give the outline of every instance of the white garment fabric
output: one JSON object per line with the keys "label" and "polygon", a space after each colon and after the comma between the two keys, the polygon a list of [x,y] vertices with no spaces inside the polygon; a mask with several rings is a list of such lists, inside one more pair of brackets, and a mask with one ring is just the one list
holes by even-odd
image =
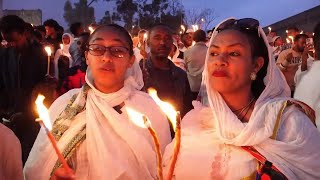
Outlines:
{"label": "white garment fabric", "polygon": [[180,53],[178,46],[175,40],[174,43],[173,43],[176,48],[176,52],[175,50],[173,57],[171,58],[169,55],[168,59],[169,59],[178,67],[185,71],[186,71],[186,65],[184,60],[180,58],[178,58],[178,57]]}
{"label": "white garment fabric", "polygon": [[305,103],[315,110],[316,114],[316,123],[319,130],[320,130],[320,88],[319,84],[320,80],[320,62],[319,60],[315,60],[312,64],[312,66],[308,67],[308,70],[303,72],[300,75],[298,79],[294,95],[294,98],[299,100]]}
{"label": "white garment fabric", "polygon": [[22,180],[23,178],[22,167],[21,146],[19,140],[11,130],[0,123],[0,135],[1,139],[0,144],[0,180]]}
{"label": "white garment fabric", "polygon": [[[120,104],[124,101],[126,107],[130,107],[147,116],[150,120],[160,139],[162,150],[170,141],[170,136],[169,125],[165,116],[149,95],[139,91],[143,86],[142,74],[138,64],[134,63],[133,67],[127,70],[126,78],[124,83],[124,87],[118,91],[110,94],[105,94],[97,90],[93,85],[93,80],[89,67],[86,74],[86,82],[90,87],[86,99],[81,98],[82,92],[78,89],[72,90],[62,96],[53,103],[49,110],[51,119],[55,120],[63,110],[73,94],[79,93],[76,100],[74,104],[80,104],[85,103],[85,110],[72,119],[69,129],[66,131],[58,142],[59,149],[63,150],[73,137],[86,125],[86,138],[82,145],[77,149],[75,173],[77,179],[157,179],[157,164],[155,151],[152,139],[147,130],[136,126],[127,116],[126,112],[123,107],[123,113],[119,114],[112,107]],[[32,149],[24,169],[26,179],[49,179],[51,171],[57,160],[57,157],[45,135],[44,129],[42,128]]]}
{"label": "white garment fabric", "polygon": [[[274,61],[271,48],[269,51],[269,56],[267,74],[264,81],[266,87],[257,100],[255,106],[248,123],[242,123],[227,105],[219,93],[210,87],[207,63],[209,54],[208,50],[203,76],[202,85],[207,95],[201,97],[206,97],[210,107],[207,114],[197,113],[197,108],[204,109],[204,106],[194,101],[195,109],[188,113],[182,121],[182,141],[180,153],[175,174],[176,179],[239,179],[249,176],[255,168],[252,157],[238,151],[243,151],[240,146],[252,146],[255,148],[271,162],[289,179],[320,179],[320,162],[314,160],[320,158],[318,151],[320,147],[320,134],[312,124],[308,117],[294,107],[290,107],[286,109],[282,117],[277,141],[270,139],[274,129],[277,116],[285,100],[289,100],[290,90],[283,75],[277,67]],[[168,171],[170,156],[172,156],[173,147],[172,142],[166,149],[164,156],[165,173]],[[259,26],[258,33],[262,36],[266,45],[269,43],[263,31]],[[194,169],[190,169],[188,177],[183,173],[189,170],[187,167],[191,162]],[[215,30],[210,41],[210,45],[218,32]],[[212,141],[217,142],[211,146]],[[178,170],[186,168],[183,172]],[[217,152],[217,146],[221,147]]]}
{"label": "white garment fabric", "polygon": [[59,78],[58,61],[60,56],[62,55],[68,57],[69,59],[69,68],[73,67],[72,66],[73,61],[71,56],[69,50],[70,45],[74,42],[74,39],[72,35],[68,33],[64,33],[62,37],[65,36],[69,36],[70,40],[71,41],[67,44],[62,43],[64,44],[63,45],[62,49],[58,49],[55,54],[54,59],[55,74],[55,78],[58,79],[59,79]]}

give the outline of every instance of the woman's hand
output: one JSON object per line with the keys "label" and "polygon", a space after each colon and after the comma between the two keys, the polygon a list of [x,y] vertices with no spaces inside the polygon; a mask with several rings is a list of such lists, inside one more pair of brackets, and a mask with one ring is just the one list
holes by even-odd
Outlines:
{"label": "woman's hand", "polygon": [[75,180],[76,178],[75,179],[75,174],[72,172],[67,171],[65,168],[60,168],[56,169],[56,170],[51,178],[51,180]]}

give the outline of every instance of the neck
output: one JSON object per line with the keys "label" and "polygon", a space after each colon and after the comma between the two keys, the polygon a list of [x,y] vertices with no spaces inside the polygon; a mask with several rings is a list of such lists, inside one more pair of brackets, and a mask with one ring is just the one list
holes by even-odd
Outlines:
{"label": "neck", "polygon": [[111,87],[108,87],[103,85],[99,85],[95,83],[94,84],[95,88],[101,92],[107,94],[113,93],[118,91],[125,86],[124,85],[124,84],[119,85]]}
{"label": "neck", "polygon": [[161,69],[168,69],[169,67],[168,61],[169,61],[167,57],[163,58],[165,57],[159,57],[151,54],[151,60],[154,66],[155,67]]}
{"label": "neck", "polygon": [[235,111],[244,107],[250,103],[254,97],[250,89],[247,90],[242,92],[232,93],[221,93],[221,95],[225,101],[226,103],[232,111]]}

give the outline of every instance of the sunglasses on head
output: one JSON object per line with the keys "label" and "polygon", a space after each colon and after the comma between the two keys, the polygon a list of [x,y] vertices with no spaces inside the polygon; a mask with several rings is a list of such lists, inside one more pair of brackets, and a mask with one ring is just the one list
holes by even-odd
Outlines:
{"label": "sunglasses on head", "polygon": [[251,18],[244,18],[242,19],[237,19],[239,20],[234,19],[230,19],[222,23],[217,29],[218,32],[220,32],[220,31],[235,27],[236,28],[238,28],[248,30],[257,30],[259,26],[259,21],[255,19]]}

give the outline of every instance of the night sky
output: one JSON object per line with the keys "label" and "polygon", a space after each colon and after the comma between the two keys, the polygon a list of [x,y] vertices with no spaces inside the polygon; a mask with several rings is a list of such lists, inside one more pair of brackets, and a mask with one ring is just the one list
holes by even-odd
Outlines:
{"label": "night sky", "polygon": [[[229,17],[234,17],[238,18],[249,17],[255,18],[259,20],[262,26],[266,26],[273,23],[286,18],[314,7],[320,5],[320,0],[181,0],[186,10],[194,8],[197,9],[210,8],[214,9],[218,17],[216,19],[210,26],[213,27],[220,21]],[[49,18],[56,19],[60,24],[66,28],[66,24],[63,18],[63,8],[65,0],[3,0],[3,9],[42,9],[43,17],[43,21]],[[112,9],[113,3],[108,3],[101,0],[93,5],[95,8],[95,13],[96,21],[99,21],[107,9]],[[72,0],[74,3],[76,0]]]}

